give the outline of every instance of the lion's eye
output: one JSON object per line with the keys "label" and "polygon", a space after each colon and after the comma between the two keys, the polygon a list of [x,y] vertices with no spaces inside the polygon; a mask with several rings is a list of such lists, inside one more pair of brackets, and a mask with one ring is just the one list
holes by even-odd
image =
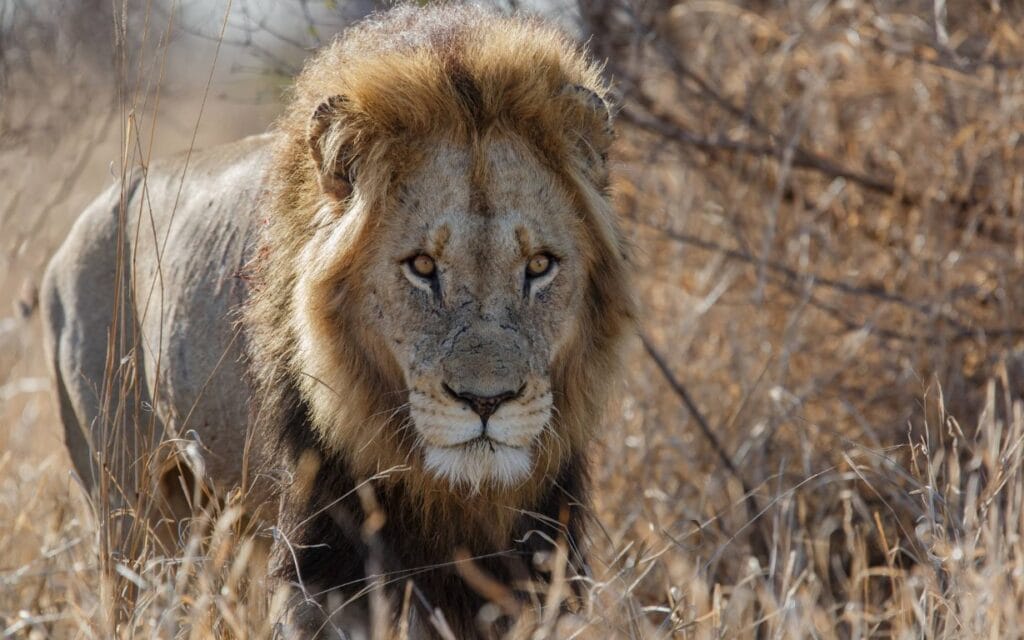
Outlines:
{"label": "lion's eye", "polygon": [[555,260],[550,255],[543,253],[539,253],[532,256],[527,264],[526,273],[529,278],[537,278],[542,276],[549,272]]}
{"label": "lion's eye", "polygon": [[417,275],[424,278],[432,278],[436,273],[436,264],[433,258],[425,254],[419,254],[409,259],[408,264],[411,270]]}

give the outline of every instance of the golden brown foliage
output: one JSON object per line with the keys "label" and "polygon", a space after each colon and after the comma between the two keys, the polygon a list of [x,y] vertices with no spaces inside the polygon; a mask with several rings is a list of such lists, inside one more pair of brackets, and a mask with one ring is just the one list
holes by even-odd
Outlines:
{"label": "golden brown foliage", "polygon": [[[921,638],[1014,637],[1024,623],[1021,468],[1024,290],[1024,159],[1019,138],[1024,116],[1024,19],[1011,3],[693,2],[591,14],[594,50],[608,57],[625,106],[613,173],[619,208],[638,248],[643,331],[705,417],[741,482],[702,436],[692,415],[639,344],[628,354],[631,375],[597,452],[592,603],[552,635],[567,638],[571,628],[583,628],[582,637],[906,637]],[[252,537],[241,528],[211,544],[208,556],[194,553],[211,536],[207,518],[233,522],[230,508],[199,517],[181,563],[156,559],[124,567],[143,579],[132,607],[123,573],[102,577],[114,586],[99,597],[93,523],[63,481],[63,461],[40,452],[37,432],[53,423],[47,398],[28,383],[42,368],[29,330],[3,329],[3,417],[0,497],[0,625],[23,634],[107,636],[100,611],[121,608],[124,634],[172,633],[187,622],[198,636],[260,636],[268,620],[262,593],[246,594],[236,576],[260,572],[240,548]],[[754,506],[744,499],[742,482],[753,488]],[[769,553],[755,553],[758,537]]]}

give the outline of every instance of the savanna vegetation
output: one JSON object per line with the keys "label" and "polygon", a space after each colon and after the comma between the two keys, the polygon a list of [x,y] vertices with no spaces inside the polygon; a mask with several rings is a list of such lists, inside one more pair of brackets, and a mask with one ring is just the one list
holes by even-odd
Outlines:
{"label": "savanna vegetation", "polygon": [[[548,612],[514,631],[523,638],[1010,638],[1024,628],[1024,12],[1011,2],[765,0],[748,2],[592,0],[558,9],[606,66],[620,97],[613,186],[615,202],[632,241],[642,312],[624,378],[593,451],[596,498],[590,530],[591,575],[577,579],[589,597],[569,615],[553,615],[572,592],[562,579],[536,596]],[[0,286],[7,303],[0,307],[0,631],[6,637],[267,637],[282,602],[261,583],[270,525],[245,518],[236,493],[209,500],[197,483],[194,514],[168,539],[137,518],[156,497],[143,494],[127,513],[112,513],[102,500],[86,495],[70,471],[41,352],[35,292],[43,266],[85,203],[117,176],[166,152],[213,144],[266,129],[281,106],[282,90],[306,54],[366,7],[304,0],[271,11],[258,3],[82,2],[71,7],[13,0],[0,6]],[[110,553],[111,522],[134,527],[133,555]],[[496,607],[516,607],[496,590]],[[402,626],[380,634],[403,637]]]}

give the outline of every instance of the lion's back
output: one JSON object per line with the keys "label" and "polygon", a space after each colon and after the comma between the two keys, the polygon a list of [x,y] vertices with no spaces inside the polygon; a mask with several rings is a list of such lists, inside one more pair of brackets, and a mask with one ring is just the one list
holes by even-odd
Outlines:
{"label": "lion's back", "polygon": [[[56,382],[68,447],[79,472],[88,483],[92,473],[87,449],[91,438],[94,447],[114,412],[103,410],[104,389],[117,388],[136,367],[139,383],[126,398],[138,390],[140,402],[123,403],[128,410],[120,440],[140,452],[144,447],[132,440],[138,427],[146,435],[154,411],[158,435],[198,440],[206,450],[202,460],[212,480],[227,487],[239,480],[248,419],[248,392],[236,315],[247,294],[244,266],[251,257],[259,226],[258,202],[262,192],[272,137],[257,136],[234,143],[157,162],[144,175],[137,171],[121,185],[112,186],[85,210],[48,266],[41,293],[48,351]],[[114,376],[107,370],[108,336],[115,336]],[[115,306],[125,299],[129,304],[120,321],[114,323]]]}

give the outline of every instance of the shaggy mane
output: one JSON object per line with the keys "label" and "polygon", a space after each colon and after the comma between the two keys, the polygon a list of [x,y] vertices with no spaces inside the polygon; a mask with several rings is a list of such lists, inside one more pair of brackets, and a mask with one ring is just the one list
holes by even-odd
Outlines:
{"label": "shaggy mane", "polygon": [[[624,244],[606,196],[605,154],[611,142],[607,88],[599,68],[571,38],[549,24],[523,17],[505,17],[471,6],[437,5],[426,8],[403,6],[353,27],[309,61],[295,84],[292,103],[280,121],[266,202],[267,224],[254,276],[254,288],[243,318],[257,399],[253,411],[264,465],[310,468],[285,491],[280,527],[296,545],[313,545],[312,551],[279,557],[278,576],[297,580],[299,565],[309,568],[304,578],[330,585],[358,579],[365,554],[357,523],[342,526],[338,510],[359,515],[364,509],[354,489],[373,474],[399,465],[408,469],[375,482],[376,500],[386,515],[385,541],[402,539],[399,565],[408,567],[450,562],[455,548],[492,555],[518,545],[527,554],[540,543],[528,531],[543,530],[548,541],[567,536],[574,549],[579,540],[587,490],[585,449],[600,418],[609,381],[618,364],[618,347],[632,323],[633,309]],[[384,431],[405,386],[395,363],[365,328],[338,316],[332,357],[341,379],[310,380],[298,349],[295,319],[299,304],[322,308],[336,301],[295,299],[302,253],[326,214],[346,216],[355,196],[327,197],[322,181],[336,175],[355,182],[357,193],[373,216],[386,215],[388,198],[403,174],[441,142],[478,146],[495,137],[513,137],[526,143],[563,184],[584,220],[582,244],[589,274],[588,300],[577,340],[565,348],[551,369],[558,440],[541,457],[536,474],[518,486],[483,490],[475,497],[455,494],[432,477],[409,454],[411,442]],[[360,305],[360,267],[379,227],[370,221],[356,223],[332,281],[344,284],[344,307]],[[480,603],[463,593],[450,606],[468,611]],[[311,130],[311,122],[327,108],[332,118]],[[324,411],[324,395],[343,409]],[[487,567],[496,575],[508,577],[508,571],[497,565]],[[316,465],[299,464],[315,453]],[[344,561],[342,550],[357,559]]]}
{"label": "shaggy mane", "polygon": [[344,96],[343,125],[335,145],[350,147],[353,157],[399,165],[410,144],[418,146],[442,136],[458,141],[467,141],[492,128],[519,135],[535,144],[553,164],[563,164],[583,120],[593,116],[589,109],[581,109],[571,95],[561,95],[565,86],[583,86],[604,100],[608,90],[597,67],[566,34],[538,20],[498,16],[474,7],[443,6],[425,9],[408,5],[356,26],[308,62],[296,84],[292,108],[283,123],[295,142],[304,146],[306,121],[320,102],[333,95]]}

